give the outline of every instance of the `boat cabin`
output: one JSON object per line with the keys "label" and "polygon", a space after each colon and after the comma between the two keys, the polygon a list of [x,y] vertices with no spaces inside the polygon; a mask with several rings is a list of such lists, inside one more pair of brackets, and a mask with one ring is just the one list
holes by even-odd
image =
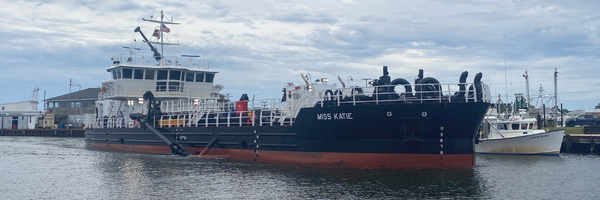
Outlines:
{"label": "boat cabin", "polygon": [[499,120],[496,118],[487,118],[483,123],[481,127],[480,134],[480,139],[490,139],[512,137],[519,136],[529,134],[537,133],[544,130],[537,130],[537,120],[533,118],[518,118],[507,120]]}
{"label": "boat cabin", "polygon": [[107,69],[110,74],[111,79],[102,82],[104,97],[108,99],[122,100],[135,99],[140,98],[146,91],[151,91],[157,99],[166,98],[164,99],[183,98],[208,98],[213,92],[213,83],[215,76],[218,72],[200,68],[196,68],[182,67],[178,59],[172,65],[170,60],[164,65],[152,65],[149,63],[117,62]]}

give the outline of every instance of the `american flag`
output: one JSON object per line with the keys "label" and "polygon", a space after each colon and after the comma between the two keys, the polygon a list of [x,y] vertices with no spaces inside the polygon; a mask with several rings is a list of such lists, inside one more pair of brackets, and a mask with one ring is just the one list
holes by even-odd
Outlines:
{"label": "american flag", "polygon": [[166,33],[169,33],[170,32],[170,28],[169,28],[165,25],[163,23],[162,27],[162,31]]}
{"label": "american flag", "polygon": [[160,38],[160,36],[159,29],[155,29],[152,36],[157,37],[159,40]]}

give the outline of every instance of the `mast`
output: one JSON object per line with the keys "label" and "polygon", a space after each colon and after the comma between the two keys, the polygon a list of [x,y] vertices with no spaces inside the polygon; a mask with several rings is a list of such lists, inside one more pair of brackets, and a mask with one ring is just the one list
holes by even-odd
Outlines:
{"label": "mast", "polygon": [[528,105],[529,107],[529,101],[531,100],[530,97],[529,85],[528,74],[526,70],[524,75],[523,73],[523,77],[525,77],[526,83],[526,92]]}
{"label": "mast", "polygon": [[[554,104],[554,109],[558,109],[557,102],[558,101],[557,96],[557,76],[559,72],[557,70],[555,66],[554,77],[554,102],[555,106]],[[557,114],[557,112],[554,113]]]}
{"label": "mast", "polygon": [[505,36],[503,36],[504,48],[504,56],[505,72],[505,91],[506,99],[507,103],[509,101],[508,98],[507,81],[507,73],[506,56],[506,49],[505,40]]}
{"label": "mast", "polygon": [[148,43],[160,43],[161,48],[160,59],[160,66],[165,65],[164,56],[164,45],[179,45],[176,43],[165,43],[164,40],[164,30],[168,30],[166,26],[166,24],[175,25],[179,25],[180,23],[173,22],[173,20],[165,19],[165,16],[163,11],[161,9],[160,16],[160,20],[155,20],[152,15],[150,19],[147,19],[143,18],[144,21],[158,23],[159,25],[158,31],[159,31],[160,42],[152,42],[147,40]]}
{"label": "mast", "polygon": [[164,46],[163,48],[164,41],[163,43],[164,37],[163,28],[164,24],[163,20],[164,16],[162,9],[161,11],[161,17],[160,26],[159,31],[160,29],[161,48],[161,62],[162,64],[160,65],[164,64]]}

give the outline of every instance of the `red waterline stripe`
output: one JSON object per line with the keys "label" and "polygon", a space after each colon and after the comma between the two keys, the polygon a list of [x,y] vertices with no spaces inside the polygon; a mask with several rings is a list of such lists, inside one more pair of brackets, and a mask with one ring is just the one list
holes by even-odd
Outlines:
{"label": "red waterline stripe", "polygon": [[[252,149],[233,149],[211,148],[205,156],[194,155],[197,157],[227,157],[231,159],[263,162],[268,163],[290,165],[316,166],[325,167],[352,168],[366,168],[370,169],[381,168],[451,168],[472,167],[475,163],[475,154],[403,154],[381,153],[348,153],[326,152],[306,152],[284,151],[275,151],[259,150],[256,152]],[[91,149],[110,151],[142,153],[157,154],[171,154],[171,149],[167,146],[135,145],[95,143],[87,143]],[[204,147],[186,147],[186,151],[193,154],[202,151]]]}

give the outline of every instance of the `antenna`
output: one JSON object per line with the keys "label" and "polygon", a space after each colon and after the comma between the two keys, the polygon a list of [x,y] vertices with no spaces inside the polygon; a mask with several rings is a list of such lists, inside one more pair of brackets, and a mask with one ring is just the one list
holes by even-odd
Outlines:
{"label": "antenna", "polygon": [[505,36],[503,36],[504,49],[504,53],[505,69],[505,90],[506,102],[508,102],[508,98],[507,81],[507,73],[506,56],[506,51]]}
{"label": "antenna", "polygon": [[210,47],[211,46],[207,45],[208,56],[207,57],[207,66],[209,69],[210,65],[209,67],[210,53]]}
{"label": "antenna", "polygon": [[33,90],[31,96],[30,95],[30,100],[37,101],[38,99],[38,94],[39,88],[37,85]]}
{"label": "antenna", "polygon": [[[555,66],[554,77],[554,108],[552,109],[558,109],[558,105],[557,104],[558,100],[557,95],[557,77],[559,72],[558,71],[556,67]],[[557,112],[555,111],[554,113],[556,114]]]}

